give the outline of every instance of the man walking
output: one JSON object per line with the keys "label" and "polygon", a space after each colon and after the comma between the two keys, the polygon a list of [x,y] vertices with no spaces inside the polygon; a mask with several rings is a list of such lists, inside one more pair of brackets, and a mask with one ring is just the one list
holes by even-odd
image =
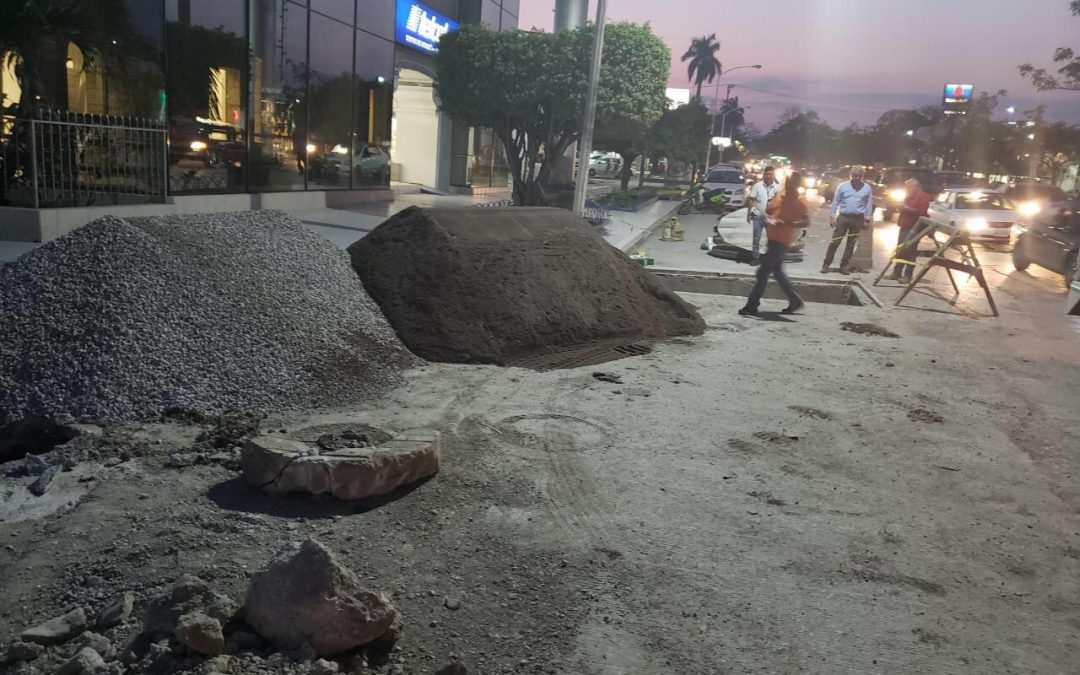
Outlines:
{"label": "man walking", "polygon": [[753,227],[752,250],[752,258],[751,265],[756,265],[760,263],[760,241],[766,225],[765,219],[769,201],[779,193],[780,187],[775,178],[775,168],[767,165],[763,173],[763,179],[755,184],[752,188],[750,197],[752,201],[749,210],[749,216]]}
{"label": "man walking", "polygon": [[871,187],[864,181],[865,167],[858,165],[851,167],[850,176],[851,180],[843,183],[836,190],[830,211],[830,222],[834,229],[832,239],[828,247],[821,273],[828,273],[841,240],[846,239],[844,252],[841,260],[840,273],[846,275],[851,273],[850,263],[859,233],[872,222],[873,204]]}
{"label": "man walking", "polygon": [[913,274],[918,242],[911,242],[907,247],[903,245],[920,218],[928,215],[930,200],[929,195],[921,190],[921,185],[917,179],[912,178],[905,181],[907,195],[898,218],[899,232],[895,257],[909,262],[896,262],[893,271],[887,279],[894,280],[910,280]]}

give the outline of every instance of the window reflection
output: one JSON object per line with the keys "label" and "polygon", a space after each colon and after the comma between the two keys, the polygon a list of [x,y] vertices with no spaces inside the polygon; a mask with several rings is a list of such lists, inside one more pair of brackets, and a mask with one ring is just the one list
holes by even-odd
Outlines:
{"label": "window reflection", "polygon": [[311,37],[309,87],[309,110],[310,122],[308,142],[309,154],[308,187],[321,189],[350,188],[350,143],[352,127],[352,97],[353,27],[314,13],[311,17]]}
{"label": "window reflection", "polygon": [[354,187],[380,187],[389,185],[391,169],[390,145],[391,141],[391,108],[393,93],[392,83],[394,51],[393,44],[362,31],[357,31],[355,70],[353,81],[354,90],[353,135],[353,157],[352,174]]}

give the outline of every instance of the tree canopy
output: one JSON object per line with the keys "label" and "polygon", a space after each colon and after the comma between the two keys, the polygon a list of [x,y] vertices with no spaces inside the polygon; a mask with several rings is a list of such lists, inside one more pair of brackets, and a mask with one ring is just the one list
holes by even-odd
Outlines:
{"label": "tree canopy", "polygon": [[[1019,71],[1022,76],[1030,79],[1038,91],[1061,90],[1080,91],[1080,57],[1075,54],[1073,49],[1068,47],[1060,47],[1055,50],[1053,58],[1054,62],[1062,65],[1057,71],[1057,75],[1053,75],[1043,68],[1036,68],[1030,63],[1019,66]],[[1080,0],[1070,0],[1070,11],[1075,16],[1080,16]]]}
{"label": "tree canopy", "polygon": [[720,48],[715,33],[710,35],[692,39],[689,49],[681,57],[682,62],[689,62],[687,71],[689,80],[695,83],[697,89],[696,96],[700,101],[702,94],[702,87],[705,82],[710,83],[721,74],[722,64],[716,55]]}
{"label": "tree canopy", "polygon": [[[593,26],[554,33],[515,31],[499,32],[469,24],[442,37],[436,60],[436,87],[441,109],[459,123],[493,129],[505,146],[514,182],[514,200],[520,204],[550,204],[548,183],[555,163],[579,137],[583,124],[588,68],[592,57]],[[648,26],[617,22],[606,27],[596,118],[597,129],[618,128],[624,137],[636,137],[640,127],[650,126],[661,115],[671,55]]]}

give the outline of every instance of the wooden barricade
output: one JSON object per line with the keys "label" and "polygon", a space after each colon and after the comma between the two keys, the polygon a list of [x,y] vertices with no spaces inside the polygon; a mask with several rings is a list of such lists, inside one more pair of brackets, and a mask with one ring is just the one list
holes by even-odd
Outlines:
{"label": "wooden barricade", "polygon": [[[943,267],[955,292],[959,295],[959,288],[953,275],[953,271],[962,272],[975,278],[983,290],[994,317],[1000,316],[986,280],[984,271],[980,264],[967,232],[963,228],[935,222],[923,216],[917,222],[905,240],[898,246],[890,263],[885,266],[873,283],[876,287],[891,267],[900,263],[916,265],[917,271],[900,296],[894,304],[898,306],[906,296],[924,277],[934,267]],[[918,245],[927,236],[934,243],[935,249],[919,249]],[[950,251],[956,251],[961,255],[958,261],[945,256]],[[933,235],[939,232],[945,236],[943,241]],[[920,265],[918,261],[919,258],[927,258],[926,264]],[[903,259],[903,255],[910,252],[912,260]]]}

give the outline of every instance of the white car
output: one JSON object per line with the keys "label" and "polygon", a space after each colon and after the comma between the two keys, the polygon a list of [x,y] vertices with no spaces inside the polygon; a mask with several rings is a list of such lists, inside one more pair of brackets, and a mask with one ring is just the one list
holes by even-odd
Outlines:
{"label": "white car", "polygon": [[1011,202],[1000,192],[975,188],[953,188],[942,191],[936,201],[931,203],[928,214],[932,221],[962,228],[968,232],[972,240],[1002,243],[1008,243],[1011,239],[1013,227],[1020,219]]}
{"label": "white car", "polygon": [[744,207],[748,194],[748,189],[743,172],[738,167],[719,165],[710,169],[703,185],[705,192],[723,188],[726,198],[726,205],[733,210]]}

